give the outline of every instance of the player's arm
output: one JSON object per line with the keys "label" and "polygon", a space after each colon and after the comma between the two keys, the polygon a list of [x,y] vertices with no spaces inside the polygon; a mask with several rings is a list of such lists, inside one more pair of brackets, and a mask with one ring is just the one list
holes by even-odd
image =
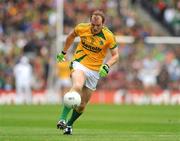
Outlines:
{"label": "player's arm", "polygon": [[110,67],[118,61],[119,56],[118,47],[117,47],[113,49],[110,49],[111,55],[112,57],[105,63]]}
{"label": "player's arm", "polygon": [[100,68],[99,73],[100,77],[106,77],[108,74],[110,67],[117,62],[119,57],[118,48],[117,47],[113,49],[110,49],[111,55],[112,55],[110,59],[105,63],[107,64],[103,64]]}
{"label": "player's arm", "polygon": [[74,30],[72,32],[71,31],[69,35],[68,35],[66,40],[65,43],[64,49],[62,50],[65,54],[67,51],[70,47],[74,41],[74,40],[77,36]]}
{"label": "player's arm", "polygon": [[70,47],[74,41],[75,37],[77,36],[74,30],[71,32],[70,33],[67,37],[65,43],[65,45],[61,53],[60,53],[56,56],[56,60],[59,62],[65,61],[65,56],[67,51]]}
{"label": "player's arm", "polygon": [[115,37],[114,35],[109,38],[109,43],[110,41],[109,47],[111,55],[111,58],[105,63],[110,67],[118,61],[119,55],[118,48]]}

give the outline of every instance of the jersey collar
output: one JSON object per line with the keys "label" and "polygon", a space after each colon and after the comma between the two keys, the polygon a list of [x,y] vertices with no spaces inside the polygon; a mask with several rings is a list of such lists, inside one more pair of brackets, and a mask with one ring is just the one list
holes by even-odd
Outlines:
{"label": "jersey collar", "polygon": [[105,41],[106,39],[102,30],[100,30],[102,31],[97,34],[94,35],[97,36],[98,36],[104,39]]}

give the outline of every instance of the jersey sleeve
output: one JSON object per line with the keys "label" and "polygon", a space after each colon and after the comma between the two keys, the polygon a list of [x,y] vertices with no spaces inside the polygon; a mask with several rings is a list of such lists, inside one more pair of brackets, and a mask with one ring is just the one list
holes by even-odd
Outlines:
{"label": "jersey sleeve", "polygon": [[117,47],[117,43],[114,35],[112,35],[109,39],[109,48],[112,49],[116,48]]}
{"label": "jersey sleeve", "polygon": [[77,25],[74,29],[75,34],[78,36],[80,35],[83,30],[84,23],[81,23]]}

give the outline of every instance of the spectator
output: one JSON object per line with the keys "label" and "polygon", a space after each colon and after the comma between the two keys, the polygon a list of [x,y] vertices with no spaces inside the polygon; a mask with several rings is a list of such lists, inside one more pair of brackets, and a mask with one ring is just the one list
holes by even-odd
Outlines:
{"label": "spectator", "polygon": [[158,74],[159,70],[159,65],[157,61],[153,58],[152,54],[148,54],[150,55],[145,58],[144,59],[142,63],[141,69],[139,71],[139,78],[142,82],[144,86],[145,90],[145,91],[147,94],[152,93],[152,92],[154,89],[157,83],[156,78]]}
{"label": "spectator", "polygon": [[15,65],[14,69],[14,73],[16,84],[16,91],[20,99],[22,98],[26,104],[30,104],[32,99],[31,87],[32,83],[31,80],[32,82],[32,75],[33,77],[32,71],[32,67],[29,63],[29,61],[27,57],[23,56],[20,60],[20,62]]}
{"label": "spectator", "polygon": [[69,68],[70,62],[66,61],[63,62],[59,63],[58,63],[56,67],[57,67],[57,77],[58,75],[56,84],[57,86],[57,90],[61,96],[70,90],[72,83],[71,85],[70,72]]}
{"label": "spectator", "polygon": [[160,87],[162,89],[166,89],[164,90],[168,89],[170,81],[170,79],[168,71],[166,67],[167,66],[163,66],[160,71],[158,75],[157,76],[157,83]]}

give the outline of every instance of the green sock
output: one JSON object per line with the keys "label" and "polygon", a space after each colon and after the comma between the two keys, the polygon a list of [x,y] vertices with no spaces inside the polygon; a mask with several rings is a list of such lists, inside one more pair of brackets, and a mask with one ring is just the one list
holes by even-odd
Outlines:
{"label": "green sock", "polygon": [[71,110],[71,108],[69,108],[65,106],[64,105],[63,110],[60,116],[60,120],[65,120],[66,122],[66,119],[68,115],[68,114]]}
{"label": "green sock", "polygon": [[79,113],[74,109],[71,117],[70,120],[69,119],[67,125],[70,126],[72,126],[75,120],[77,120],[82,113]]}

